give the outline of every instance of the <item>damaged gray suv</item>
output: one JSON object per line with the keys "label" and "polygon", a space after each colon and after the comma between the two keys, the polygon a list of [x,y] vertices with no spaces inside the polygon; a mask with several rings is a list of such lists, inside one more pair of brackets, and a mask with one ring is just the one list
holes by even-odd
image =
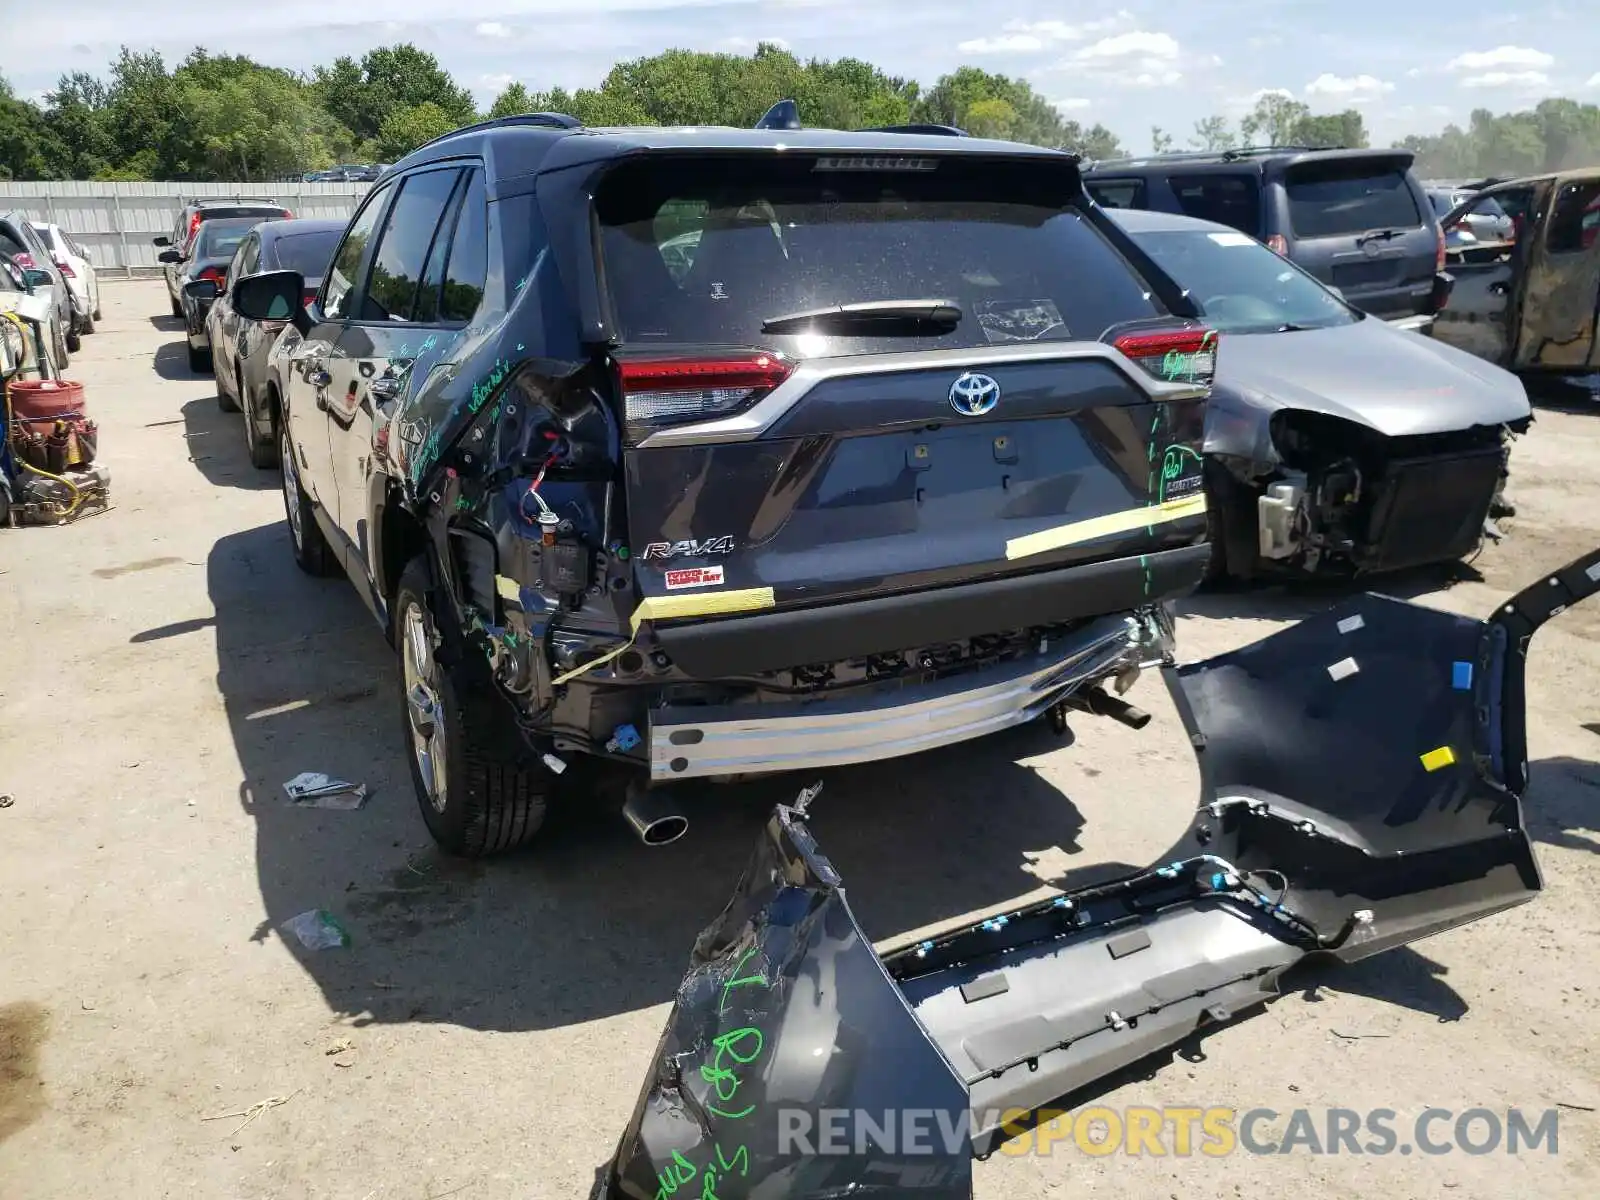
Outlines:
{"label": "damaged gray suv", "polygon": [[1200,445],[1218,345],[1191,302],[1086,196],[1073,155],[926,127],[858,132],[797,129],[782,107],[760,129],[585,129],[564,115],[527,114],[462,129],[414,152],[377,182],[353,218],[314,297],[293,272],[260,273],[234,284],[233,308],[258,321],[293,312],[267,366],[267,402],[281,447],[284,500],[296,559],[312,574],[344,569],[396,644],[403,666],[402,717],[424,820],[444,849],[469,856],[507,850],[534,836],[555,793],[609,763],[633,781],[625,812],[645,841],[669,841],[686,827],[668,783],[823,767],[916,752],[1077,708],[1140,724],[1145,716],[1120,698],[1142,667],[1167,660],[1170,628],[1161,603],[1194,587],[1208,559]]}

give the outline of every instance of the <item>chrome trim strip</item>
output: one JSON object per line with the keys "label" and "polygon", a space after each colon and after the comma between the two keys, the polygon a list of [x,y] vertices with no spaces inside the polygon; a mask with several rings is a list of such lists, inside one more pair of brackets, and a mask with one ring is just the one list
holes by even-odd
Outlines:
{"label": "chrome trim strip", "polygon": [[[1207,390],[1197,385],[1156,380],[1112,346],[1103,343],[1083,341],[991,346],[838,357],[803,360],[788,379],[746,411],[721,419],[667,427],[652,433],[638,444],[640,449],[750,441],[761,437],[822,381],[838,378],[939,369],[959,372],[967,368],[1058,360],[1100,359],[1110,363],[1126,375],[1155,402],[1205,398]],[[930,420],[945,420],[947,416],[930,414]]]}
{"label": "chrome trim strip", "polygon": [[815,769],[906,755],[985,735],[1032,720],[1080,687],[1150,661],[1153,652],[1151,640],[1164,641],[1165,633],[1153,618],[1107,616],[1096,620],[1035,654],[929,684],[882,688],[835,700],[822,699],[767,705],[665,706],[651,711],[648,736],[651,779],[657,783],[701,777]]}

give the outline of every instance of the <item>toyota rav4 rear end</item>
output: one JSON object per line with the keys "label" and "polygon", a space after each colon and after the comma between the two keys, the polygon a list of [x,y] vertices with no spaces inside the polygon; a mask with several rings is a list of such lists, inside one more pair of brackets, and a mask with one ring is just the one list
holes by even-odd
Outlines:
{"label": "toyota rav4 rear end", "polygon": [[[1218,345],[1179,290],[1086,199],[1074,156],[1037,148],[925,133],[616,130],[576,132],[555,141],[520,195],[509,185],[495,207],[508,247],[525,238],[526,263],[498,359],[473,393],[461,432],[417,404],[398,426],[407,475],[445,527],[463,620],[546,769],[560,773],[575,754],[613,760],[652,784],[823,767],[910,753],[1010,727],[1067,705],[1139,721],[1121,696],[1142,667],[1167,659],[1170,630],[1161,603],[1194,587],[1206,561],[1200,439]],[[684,823],[646,802],[635,825],[648,840],[666,840]]]}

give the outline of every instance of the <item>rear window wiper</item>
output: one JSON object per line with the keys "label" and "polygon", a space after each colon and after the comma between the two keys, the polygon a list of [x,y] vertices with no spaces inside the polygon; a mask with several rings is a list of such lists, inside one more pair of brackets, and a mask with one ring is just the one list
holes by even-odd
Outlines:
{"label": "rear window wiper", "polygon": [[1409,231],[1399,228],[1384,228],[1365,232],[1356,239],[1358,245],[1371,241],[1382,240],[1390,240],[1404,234]]}
{"label": "rear window wiper", "polygon": [[884,336],[912,336],[948,333],[958,326],[964,314],[959,306],[949,301],[933,299],[909,299],[861,302],[802,311],[763,319],[761,330],[765,333],[832,332],[843,333],[860,333]]}

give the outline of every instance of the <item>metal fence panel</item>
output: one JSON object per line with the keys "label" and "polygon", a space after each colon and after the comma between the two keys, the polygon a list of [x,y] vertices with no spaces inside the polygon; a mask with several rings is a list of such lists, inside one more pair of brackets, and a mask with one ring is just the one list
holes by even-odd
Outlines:
{"label": "metal fence panel", "polygon": [[99,182],[71,181],[21,182],[0,179],[0,212],[19,210],[32,220],[54,222],[84,246],[97,270],[118,269],[130,274],[160,269],[153,237],[170,234],[183,205],[190,199],[224,197],[271,198],[285,205],[296,217],[348,218],[371,185],[367,183],[257,183]]}

